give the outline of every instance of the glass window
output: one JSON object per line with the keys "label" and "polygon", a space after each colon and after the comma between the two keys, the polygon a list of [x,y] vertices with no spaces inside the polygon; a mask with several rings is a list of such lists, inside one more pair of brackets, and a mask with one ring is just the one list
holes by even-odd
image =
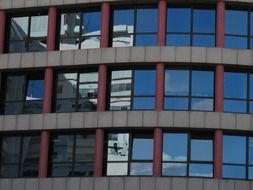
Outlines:
{"label": "glass window", "polygon": [[45,51],[47,47],[47,36],[48,20],[48,16],[40,13],[37,15],[28,16],[20,17],[14,17],[16,16],[11,17],[10,22],[10,30],[8,46],[8,52],[12,53],[17,52],[22,52],[41,51]]}
{"label": "glass window", "polygon": [[[153,46],[157,45],[157,20],[158,16],[157,9],[153,8],[135,8],[133,9],[121,9],[117,10],[117,9],[113,10],[113,22],[112,29],[113,33],[112,38],[112,47],[141,46]],[[147,21],[147,17],[149,18]]]}
{"label": "glass window", "polygon": [[1,145],[0,168],[1,168],[0,175],[2,177],[36,177],[38,174],[39,153],[40,149],[40,137],[39,135],[37,136],[3,136],[1,139]]}
{"label": "glass window", "polygon": [[171,69],[166,69],[165,74],[165,95],[164,108],[172,110],[204,110],[209,111],[213,110],[214,83],[214,71],[187,70]]}
{"label": "glass window", "polygon": [[58,45],[60,50],[79,49],[95,48],[99,48],[100,46],[100,33],[101,35],[100,28],[100,21],[101,13],[97,11],[93,11],[91,12],[84,12],[66,13],[62,13],[61,16],[60,28],[59,41]]}
{"label": "glass window", "polygon": [[[111,83],[110,90],[111,88],[110,99],[110,110],[127,110],[131,109],[140,110],[154,109],[155,103],[155,70],[134,69],[132,70],[119,70],[111,71]],[[150,85],[143,85],[143,81],[144,81]]]}
{"label": "glass window", "polygon": [[215,10],[209,9],[187,8],[188,7],[182,8],[171,8],[171,7],[167,9],[167,37],[166,44],[170,46],[200,46],[215,47]]}
{"label": "glass window", "polygon": [[50,175],[54,177],[59,176],[93,176],[93,163],[94,157],[95,141],[95,137],[93,133],[88,133],[83,135],[79,134],[67,135],[53,135],[51,139],[51,150],[52,150],[50,162]]}
{"label": "glass window", "polygon": [[57,76],[56,105],[55,110],[57,112],[64,112],[85,111],[89,111],[96,110],[97,106],[97,99],[98,77],[98,73],[96,72],[86,72],[78,71],[80,72],[66,73],[58,73]]}
{"label": "glass window", "polygon": [[5,93],[5,95],[3,103],[4,105],[3,114],[20,114],[37,113],[41,113],[42,109],[44,90],[44,83],[43,74],[41,73],[37,73],[35,74],[7,74],[5,78],[5,86],[3,86],[3,90]]}

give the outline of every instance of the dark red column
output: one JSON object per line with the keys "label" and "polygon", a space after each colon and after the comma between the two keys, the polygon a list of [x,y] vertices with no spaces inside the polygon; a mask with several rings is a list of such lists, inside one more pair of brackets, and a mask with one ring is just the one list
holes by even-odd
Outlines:
{"label": "dark red column", "polygon": [[158,41],[158,45],[160,46],[164,46],[166,43],[166,19],[167,5],[167,1],[165,0],[159,0],[158,5],[158,38],[157,36]]}
{"label": "dark red column", "polygon": [[217,2],[216,15],[216,47],[224,47],[224,30],[225,24],[224,26],[225,16],[225,2],[222,0],[221,0]]}
{"label": "dark red column", "polygon": [[6,17],[5,12],[6,11],[0,10],[0,53],[4,53],[4,49],[5,37],[5,21]]}
{"label": "dark red column", "polygon": [[153,169],[153,176],[157,177],[161,176],[162,172],[162,129],[160,128],[155,128],[154,131],[154,152]]}
{"label": "dark red column", "polygon": [[56,35],[56,31],[57,23],[56,25],[57,15],[57,11],[56,7],[49,7],[48,14],[48,32],[47,43],[47,47],[48,51],[56,50],[55,49]]}
{"label": "dark red column", "polygon": [[39,169],[39,176],[40,178],[47,177],[48,160],[49,141],[49,132],[47,131],[42,131],[41,133],[41,137],[40,152]]}
{"label": "dark red column", "polygon": [[99,177],[102,176],[103,168],[103,158],[104,154],[103,156],[104,138],[104,129],[96,129],[96,133],[95,146],[95,150],[94,167],[94,175],[95,177]]}
{"label": "dark red column", "polygon": [[223,154],[223,131],[221,130],[217,130],[215,131],[214,140],[214,178],[217,179],[221,179],[222,177],[222,170]]}
{"label": "dark red column", "polygon": [[43,108],[43,113],[49,113],[51,112],[52,98],[53,81],[53,69],[51,68],[46,68],[44,74],[44,91]]}
{"label": "dark red column", "polygon": [[104,2],[103,4],[102,2],[101,13],[101,37],[100,46],[101,48],[105,48],[108,47],[109,39],[109,35],[110,19],[110,4],[108,2]]}
{"label": "dark red column", "polygon": [[222,65],[218,65],[216,66],[215,75],[215,111],[218,112],[223,112],[224,104],[224,66]]}

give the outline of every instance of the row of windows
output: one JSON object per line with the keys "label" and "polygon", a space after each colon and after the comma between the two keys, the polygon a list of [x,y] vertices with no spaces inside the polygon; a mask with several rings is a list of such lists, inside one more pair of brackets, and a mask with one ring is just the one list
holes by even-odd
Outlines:
{"label": "row of windows", "polygon": [[[173,46],[198,46],[215,47],[216,19],[215,8],[185,7],[169,7],[167,11],[166,36],[166,45]],[[157,8],[151,7],[133,7],[122,9],[113,9],[111,12],[110,46],[114,47],[131,46],[153,46],[157,45],[157,20],[158,12]],[[58,27],[56,45],[58,50],[95,48],[99,48],[100,44],[101,23],[101,12],[97,10],[94,11],[60,12],[58,18]],[[43,13],[38,13],[27,16],[10,16],[9,23],[9,28],[7,34],[8,43],[6,43],[6,52],[46,51],[48,16]],[[229,9],[225,11],[225,47],[232,48],[253,48],[253,12],[250,10],[235,10]]]}
{"label": "row of windows", "polygon": [[[204,177],[213,177],[214,138],[212,132],[203,132],[164,131],[163,136],[162,166],[162,176],[181,176]],[[153,135],[147,129],[145,133],[139,131],[129,132],[110,132],[106,133],[105,143],[104,164],[104,176],[151,176],[153,168]],[[49,163],[48,167],[49,171],[48,176],[93,176],[95,140],[95,136],[93,132],[77,132],[73,133],[52,134],[50,138],[50,144]],[[1,146],[0,165],[1,177],[36,177],[38,174],[38,168],[40,141],[39,135],[29,135],[1,136]],[[253,179],[253,136],[248,136],[227,134],[223,136],[223,178],[249,179]]]}
{"label": "row of windows", "polygon": [[[199,70],[196,68],[191,69],[168,67],[165,70],[164,97],[164,110],[183,110],[210,111],[214,111],[214,77],[215,73],[212,69],[208,70]],[[155,110],[156,71],[151,67],[127,67],[120,70],[113,68],[108,72],[107,110]],[[92,69],[85,70],[80,69],[71,71],[60,71],[55,74],[52,112],[68,112],[97,111],[98,74],[97,70]],[[44,80],[43,73],[37,72],[31,73],[6,73],[2,81],[2,100],[1,113],[6,115],[11,114],[16,114],[41,113],[43,105],[44,87]],[[224,76],[224,112],[253,113],[253,74],[244,72],[225,71]]]}

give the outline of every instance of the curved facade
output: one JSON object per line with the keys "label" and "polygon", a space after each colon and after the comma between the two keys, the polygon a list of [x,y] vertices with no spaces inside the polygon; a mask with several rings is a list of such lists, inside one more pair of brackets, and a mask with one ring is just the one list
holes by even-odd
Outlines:
{"label": "curved facade", "polygon": [[211,190],[242,189],[249,190],[253,188],[253,71],[253,1],[168,1],[164,0],[136,1],[128,1],[44,0],[0,0],[0,68],[1,72],[0,139],[0,189],[20,190],[25,189],[53,190],[58,189],[82,189],[95,190],[132,189]]}

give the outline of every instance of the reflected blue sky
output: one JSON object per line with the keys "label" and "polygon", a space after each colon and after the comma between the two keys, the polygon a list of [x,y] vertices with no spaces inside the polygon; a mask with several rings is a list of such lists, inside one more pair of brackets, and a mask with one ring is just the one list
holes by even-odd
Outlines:
{"label": "reflected blue sky", "polygon": [[190,27],[191,9],[189,8],[168,8],[167,11],[167,32],[190,32]]}
{"label": "reflected blue sky", "polygon": [[88,12],[83,14],[83,23],[85,27],[85,33],[92,32],[100,31],[100,23],[101,13],[99,12]]}
{"label": "reflected blue sky", "polygon": [[44,80],[30,80],[28,83],[26,98],[27,99],[31,98],[38,99],[43,99],[44,87]]}
{"label": "reflected blue sky", "polygon": [[214,83],[214,73],[211,71],[192,71],[192,95],[195,96],[201,96],[212,97],[214,93],[214,86],[213,81]]}
{"label": "reflected blue sky", "polygon": [[191,160],[194,161],[212,161],[213,159],[213,141],[211,140],[195,139],[191,139]]}
{"label": "reflected blue sky", "polygon": [[246,176],[246,168],[242,166],[237,166],[223,165],[223,177],[226,178],[231,178],[244,179]]}
{"label": "reflected blue sky", "polygon": [[193,17],[194,21],[193,22],[193,32],[208,33],[215,33],[215,10],[196,9],[195,9],[193,13]]}
{"label": "reflected blue sky", "polygon": [[248,13],[247,11],[233,10],[225,10],[225,34],[230,34],[243,35],[247,35],[247,30],[248,20],[248,16],[247,18]]}
{"label": "reflected blue sky", "polygon": [[114,10],[114,16],[113,20],[114,26],[117,25],[122,25],[133,26],[134,20],[134,11],[133,9],[129,9],[127,10]]}
{"label": "reflected blue sky", "polygon": [[153,158],[153,139],[138,138],[134,138],[133,141],[132,159],[135,160],[152,160]]}
{"label": "reflected blue sky", "polygon": [[157,32],[157,9],[137,9],[137,21],[136,31],[139,32]]}
{"label": "reflected blue sky", "polygon": [[135,70],[134,73],[134,94],[135,96],[144,95],[155,95],[155,70]]}

